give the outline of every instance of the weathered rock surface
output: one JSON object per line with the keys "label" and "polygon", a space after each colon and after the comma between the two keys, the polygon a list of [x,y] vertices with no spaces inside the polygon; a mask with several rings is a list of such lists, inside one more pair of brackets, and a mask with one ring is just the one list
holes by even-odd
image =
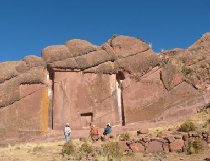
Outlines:
{"label": "weathered rock surface", "polygon": [[206,33],[203,35],[203,36],[190,46],[190,48],[205,47],[210,45],[210,32]]}
{"label": "weathered rock surface", "polygon": [[146,148],[146,152],[150,153],[161,152],[163,151],[162,143],[158,141],[153,141],[149,143]]}
{"label": "weathered rock surface", "polygon": [[[44,60],[48,63],[50,67],[54,68],[71,69],[78,69],[87,72],[92,72],[94,71],[102,73],[107,74],[117,73],[120,69],[130,72],[147,72],[151,68],[156,66],[160,64],[160,60],[158,56],[152,51],[146,43],[136,38],[125,36],[118,36],[112,39],[111,39],[106,43],[100,47],[97,47],[86,41],[77,39],[66,42],[65,45],[54,46],[50,46],[42,50],[42,56]],[[107,63],[110,61],[115,64],[107,66]],[[107,72],[106,67],[109,68]],[[104,64],[106,64],[104,69]]]}
{"label": "weathered rock surface", "polygon": [[[64,122],[74,122],[73,129],[86,129],[91,121],[102,128],[108,121],[115,125],[121,125],[140,121],[145,122],[149,121],[162,122],[175,121],[197,112],[197,111],[210,103],[210,80],[209,76],[210,72],[210,34],[206,33],[190,47],[186,49],[174,49],[162,52],[158,55],[154,53],[147,43],[139,39],[122,35],[113,37],[101,46],[96,46],[84,40],[75,39],[68,41],[63,45],[50,46],[42,50],[42,58],[35,56],[29,56],[19,61],[7,62],[0,63],[0,114],[1,118],[0,125],[0,134],[7,136],[12,137],[12,133],[6,134],[10,125],[14,126],[12,120],[16,120],[17,126],[14,133],[18,134],[21,129],[27,127],[28,132],[39,129],[39,133],[46,130],[46,126],[50,129],[62,130]],[[154,142],[155,146],[149,145],[152,151],[157,151],[161,148],[158,143]],[[168,145],[164,145],[163,150],[168,151]],[[31,125],[29,119],[33,116],[34,121]],[[12,117],[12,112],[16,112]],[[137,151],[141,151],[136,147]],[[33,109],[31,113],[29,111]]]}
{"label": "weathered rock surface", "polygon": [[9,105],[21,99],[19,92],[19,88],[21,84],[46,84],[47,71],[46,70],[46,64],[41,58],[34,56],[30,56],[25,58],[21,61],[0,63],[1,68],[2,72],[4,77],[1,78],[0,89],[0,107],[4,107]]}
{"label": "weathered rock surface", "polygon": [[134,143],[130,145],[131,150],[136,153],[143,153],[145,151],[145,147],[140,143]]}
{"label": "weathered rock surface", "polygon": [[109,122],[113,125],[119,122],[119,117],[115,90],[116,90],[116,84],[114,75],[108,75],[84,74],[77,72],[70,73],[68,72],[55,72],[54,96],[53,107],[54,129],[58,130],[62,130],[66,122],[73,122],[70,128],[76,129],[89,128],[91,122],[93,121],[95,125],[99,127],[103,127],[105,125]]}
{"label": "weathered rock surface", "polygon": [[170,146],[170,151],[173,152],[182,152],[182,150],[184,147],[184,141],[181,139],[177,139],[171,143]]}
{"label": "weathered rock surface", "polygon": [[113,49],[118,58],[122,58],[135,55],[139,53],[145,52],[145,51],[149,50],[149,45],[144,42],[143,41],[136,38],[125,36],[114,36],[113,38],[108,41],[110,45]]}
{"label": "weathered rock surface", "polygon": [[189,147],[189,143],[196,143],[199,139],[199,146],[205,149],[207,149],[209,148],[207,143],[206,136],[200,135],[200,132],[192,131],[187,134],[189,134],[191,133],[195,135],[190,135],[190,139],[186,141],[182,139],[185,137],[182,137],[188,133],[180,132],[176,131],[178,134],[171,134],[169,137],[165,138],[160,137],[154,138],[146,138],[149,136],[144,137],[143,134],[141,137],[143,138],[136,138],[131,141],[126,142],[120,141],[119,144],[123,150],[128,152],[130,150],[135,153],[159,153],[163,152],[167,153],[172,152],[178,152],[176,153],[186,152],[187,154],[187,150]]}

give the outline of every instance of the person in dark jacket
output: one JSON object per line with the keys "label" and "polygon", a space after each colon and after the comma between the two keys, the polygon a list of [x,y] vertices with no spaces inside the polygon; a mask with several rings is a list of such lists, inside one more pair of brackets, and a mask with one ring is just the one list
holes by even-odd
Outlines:
{"label": "person in dark jacket", "polygon": [[104,128],[103,136],[104,134],[105,136],[111,134],[112,130],[111,125],[109,122],[106,127],[107,128]]}

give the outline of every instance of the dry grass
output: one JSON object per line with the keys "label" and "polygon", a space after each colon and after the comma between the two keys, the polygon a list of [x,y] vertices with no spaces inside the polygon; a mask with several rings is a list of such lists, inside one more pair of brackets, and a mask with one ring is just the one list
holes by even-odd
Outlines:
{"label": "dry grass", "polygon": [[52,142],[48,143],[41,143],[37,144],[37,143],[18,144],[14,146],[9,146],[5,148],[0,148],[0,161],[45,161],[43,160],[50,161],[58,161],[62,160],[62,156],[60,154],[62,148],[63,147],[58,145],[64,145],[64,142]]}
{"label": "dry grass", "polygon": [[[4,147],[0,147],[0,161],[63,161],[67,160],[66,158],[62,156],[62,149],[65,142],[63,141],[56,141],[54,142],[29,143],[23,144],[17,144],[13,146]],[[166,155],[160,155],[156,156],[148,154],[144,155],[145,154],[133,154],[130,156],[123,156],[122,161],[145,161],[150,160],[156,158],[160,158],[172,161],[179,160],[179,158],[184,158],[184,160],[190,160],[188,159],[193,156],[193,159],[190,159],[192,161],[198,161],[204,159],[206,153],[204,150],[204,152],[196,154],[194,154],[191,156],[184,154],[185,153],[179,154],[171,153],[167,154],[167,159],[166,157],[165,159]],[[200,112],[193,116],[185,119],[192,121],[198,128],[197,129],[197,130],[202,131],[206,131],[208,130],[206,124],[210,118],[210,111],[208,108],[208,110]],[[150,135],[154,135],[155,136],[159,135],[166,130],[170,128],[178,128],[185,121],[181,121],[175,123],[168,126],[162,126],[151,129],[150,130]],[[83,144],[85,143],[78,140],[73,140],[74,144],[79,147],[82,147],[84,152],[89,151],[88,147]],[[86,142],[89,144],[90,143],[92,147],[99,148],[96,146],[101,146],[102,143],[98,142],[96,143]],[[99,156],[98,155],[98,160],[105,161],[103,155]],[[136,132],[129,132],[132,140],[134,133],[136,134]],[[119,137],[118,137],[117,136],[112,140],[116,142]]]}

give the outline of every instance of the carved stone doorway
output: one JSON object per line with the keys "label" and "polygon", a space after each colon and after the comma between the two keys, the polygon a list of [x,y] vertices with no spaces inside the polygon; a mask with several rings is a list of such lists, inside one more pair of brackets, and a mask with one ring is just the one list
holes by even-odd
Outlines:
{"label": "carved stone doorway", "polygon": [[90,126],[91,122],[93,122],[93,113],[91,112],[87,112],[89,113],[82,113],[81,116],[81,120],[82,128],[84,129],[88,129]]}

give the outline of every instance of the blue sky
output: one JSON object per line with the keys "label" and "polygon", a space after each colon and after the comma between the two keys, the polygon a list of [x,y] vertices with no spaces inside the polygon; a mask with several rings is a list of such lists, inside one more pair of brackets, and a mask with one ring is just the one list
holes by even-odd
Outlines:
{"label": "blue sky", "polygon": [[153,50],[157,52],[162,49],[185,48],[189,46],[206,32],[210,32],[210,0],[103,0],[29,0],[0,0],[0,61],[19,60],[28,55],[34,55],[41,56],[41,51],[45,46],[62,44],[68,40],[76,38],[84,39],[89,41],[96,45],[100,45],[115,34],[120,34],[133,36],[141,38],[152,44]]}

